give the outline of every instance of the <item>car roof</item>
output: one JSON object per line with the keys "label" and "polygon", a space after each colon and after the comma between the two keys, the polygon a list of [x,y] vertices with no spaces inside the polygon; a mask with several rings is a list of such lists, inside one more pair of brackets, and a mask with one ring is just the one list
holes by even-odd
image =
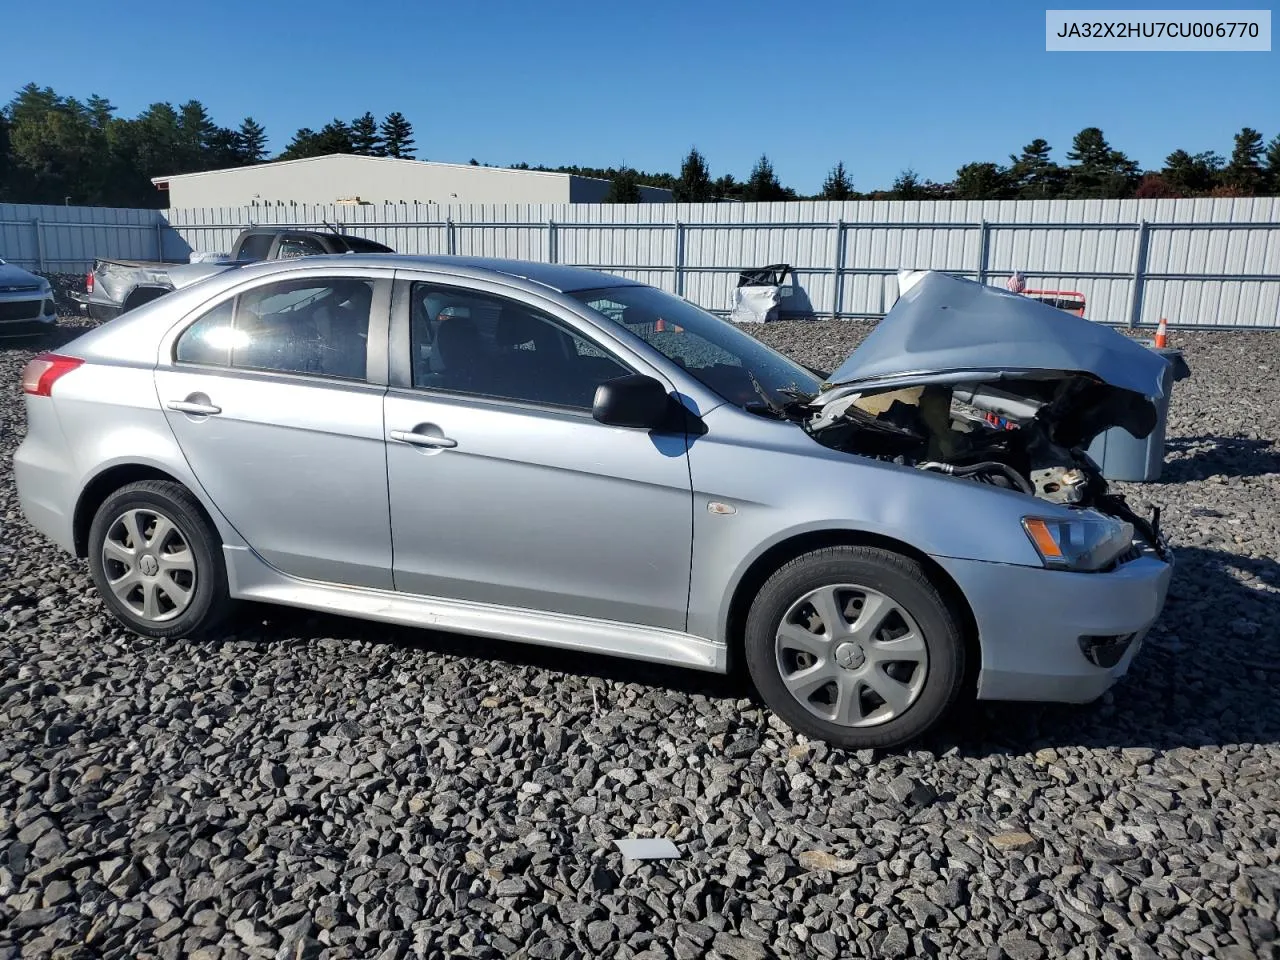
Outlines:
{"label": "car roof", "polygon": [[400,266],[406,268],[423,267],[447,270],[457,269],[523,279],[563,293],[579,290],[642,285],[637,281],[586,268],[541,262],[498,258],[434,255],[382,254],[342,254],[304,257],[270,262],[281,265],[281,270],[304,263],[320,263],[331,260],[344,266],[375,267]]}

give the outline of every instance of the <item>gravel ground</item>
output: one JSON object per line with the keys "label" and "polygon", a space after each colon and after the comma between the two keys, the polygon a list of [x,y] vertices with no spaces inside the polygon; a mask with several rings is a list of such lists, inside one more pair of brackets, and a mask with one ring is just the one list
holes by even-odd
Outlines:
{"label": "gravel ground", "polygon": [[[1175,391],[1165,482],[1127,491],[1162,504],[1180,561],[1166,612],[1129,677],[1099,703],[1084,707],[977,706],[961,713],[947,734],[902,754],[843,753],[797,739],[730,679],[256,607],[223,639],[197,644],[140,640],[117,628],[92,590],[85,565],[55,553],[19,517],[9,466],[24,423],[16,376],[33,348],[0,344],[0,861],[0,956],[215,958],[264,957],[913,957],[1280,957],[1280,703],[1280,450],[1280,341],[1275,334],[1179,334],[1194,374]],[[782,323],[759,332],[800,359],[830,368],[865,331],[854,323]],[[670,836],[682,859],[641,865],[623,861],[611,843],[626,836]]]}

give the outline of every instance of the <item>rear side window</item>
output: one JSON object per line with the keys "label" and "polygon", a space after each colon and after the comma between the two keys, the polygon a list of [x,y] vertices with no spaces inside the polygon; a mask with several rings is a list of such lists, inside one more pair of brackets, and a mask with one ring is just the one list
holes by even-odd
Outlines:
{"label": "rear side window", "polygon": [[265,259],[268,255],[273,239],[273,234],[256,233],[246,236],[242,242],[238,255],[238,259],[257,260]]}
{"label": "rear side window", "polygon": [[359,380],[366,377],[368,328],[374,281],[354,278],[309,278],[265,284],[212,308],[183,333],[176,344],[175,359],[180,363]]}

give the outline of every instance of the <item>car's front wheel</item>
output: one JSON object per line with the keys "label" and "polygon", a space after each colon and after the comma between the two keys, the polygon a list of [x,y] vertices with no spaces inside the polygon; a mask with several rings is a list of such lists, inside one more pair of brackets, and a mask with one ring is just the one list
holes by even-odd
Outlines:
{"label": "car's front wheel", "polygon": [[959,695],[965,671],[965,647],[961,620],[916,560],[888,550],[862,546],[837,546],[807,553],[782,566],[763,586],[749,610],[744,640],[746,660],[752,680],[767,704],[798,732],[846,748],[894,747],[913,740],[935,725]]}
{"label": "car's front wheel", "polygon": [[220,538],[192,495],[178,483],[148,480],[128,484],[108,497],[97,510],[90,528],[88,547],[91,574],[102,597],[115,616],[134,632],[153,637],[195,636],[208,631],[226,616],[230,604]]}

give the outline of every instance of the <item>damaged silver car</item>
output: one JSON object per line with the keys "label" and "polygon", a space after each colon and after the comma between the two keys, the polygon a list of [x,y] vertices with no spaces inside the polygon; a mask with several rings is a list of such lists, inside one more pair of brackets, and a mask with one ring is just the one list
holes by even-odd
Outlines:
{"label": "damaged silver car", "polygon": [[212,631],[239,598],[723,672],[743,661],[765,701],[798,731],[848,748],[899,745],[934,727],[967,688],[982,698],[1088,702],[1124,675],[1164,603],[1172,562],[1156,516],[1137,517],[1084,452],[1098,432],[1118,426],[1140,437],[1155,424],[1168,360],[1117,333],[1023,297],[937,273],[905,275],[895,308],[836,372],[818,375],[678,296],[623,278],[557,265],[469,258],[343,255],[237,267],[147,304],[30,363],[23,375],[29,430],[14,459],[19,498],[28,520],[62,547],[85,558],[106,605],[132,631],[168,639]]}

